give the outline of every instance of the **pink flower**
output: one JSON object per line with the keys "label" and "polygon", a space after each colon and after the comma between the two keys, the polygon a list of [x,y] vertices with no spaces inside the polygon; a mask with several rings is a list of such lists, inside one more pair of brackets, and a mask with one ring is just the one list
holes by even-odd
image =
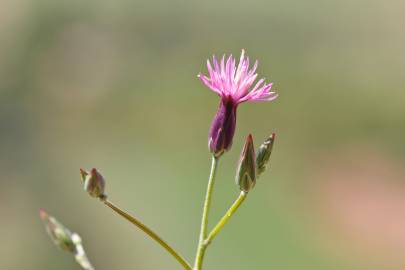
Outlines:
{"label": "pink flower", "polygon": [[245,56],[245,52],[243,49],[238,66],[236,68],[236,60],[230,55],[225,62],[225,54],[222,59],[220,64],[214,55],[212,60],[213,67],[208,59],[207,65],[209,77],[200,73],[198,76],[205,85],[221,97],[221,101],[217,113],[212,122],[209,135],[209,146],[210,150],[215,156],[219,156],[231,148],[236,125],[236,114],[237,106],[241,103],[249,101],[271,101],[277,98],[277,94],[271,91],[272,83],[266,84],[264,79],[258,80],[254,86],[257,75],[256,71],[258,64],[257,60],[253,66],[249,71],[249,58]]}
{"label": "pink flower", "polygon": [[220,64],[215,56],[213,56],[213,69],[209,60],[207,60],[207,66],[209,74],[209,77],[205,76],[200,73],[198,76],[203,83],[222,98],[232,99],[233,103],[238,104],[247,101],[271,101],[278,97],[275,92],[270,92],[273,83],[266,84],[264,79],[260,79],[253,88],[251,88],[257,77],[257,73],[255,73],[258,65],[258,61],[256,61],[252,69],[249,70],[249,58],[245,56],[245,52],[243,49],[237,69],[236,66],[236,60],[230,55],[225,64],[225,55],[223,56]]}

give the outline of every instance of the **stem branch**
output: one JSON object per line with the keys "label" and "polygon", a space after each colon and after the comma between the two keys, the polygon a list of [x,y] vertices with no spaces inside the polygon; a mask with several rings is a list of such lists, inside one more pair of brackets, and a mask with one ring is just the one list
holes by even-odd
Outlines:
{"label": "stem branch", "polygon": [[121,216],[140,229],[144,232],[159,244],[171,254],[186,270],[192,270],[192,268],[188,262],[180,255],[166,242],[161,238],[154,232],[141,222],[134,217],[122,210],[107,199],[106,198],[102,200],[103,203],[114,211]]}
{"label": "stem branch", "polygon": [[243,191],[242,190],[239,196],[223,217],[221,219],[208,236],[205,241],[205,245],[207,245],[208,246],[215,237],[222,229],[231,217],[238,209],[247,197],[247,193]]}

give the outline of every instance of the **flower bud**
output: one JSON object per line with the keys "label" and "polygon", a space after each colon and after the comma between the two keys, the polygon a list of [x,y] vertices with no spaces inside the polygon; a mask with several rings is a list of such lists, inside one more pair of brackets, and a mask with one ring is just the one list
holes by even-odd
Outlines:
{"label": "flower bud", "polygon": [[208,141],[210,151],[217,157],[221,156],[224,152],[229,150],[231,148],[236,125],[236,113],[237,105],[230,99],[222,98],[219,107],[215,116],[211,124],[209,135],[209,143]]}
{"label": "flower bud", "polygon": [[96,168],[94,168],[89,172],[87,172],[81,169],[80,170],[81,175],[84,182],[84,190],[86,190],[90,195],[90,196],[98,198],[103,198],[107,195],[104,194],[105,185],[105,181],[102,175],[98,172]]}
{"label": "flower bud", "polygon": [[52,240],[55,244],[57,246],[63,250],[67,251],[73,254],[77,262],[82,268],[84,270],[94,270],[94,268],[87,257],[83,247],[81,237],[77,234],[72,232],[59,222],[53,217],[49,215],[44,209],[40,209],[39,214],[45,225],[47,231]]}
{"label": "flower bud", "polygon": [[254,186],[256,182],[256,161],[254,148],[252,135],[250,133],[246,139],[245,144],[241,153],[240,159],[236,175],[236,182],[240,189],[245,192],[249,192]]}
{"label": "flower bud", "polygon": [[88,172],[81,168],[80,169],[80,173],[82,182],[84,183],[88,174]]}
{"label": "flower bud", "polygon": [[273,133],[265,140],[263,144],[259,147],[258,152],[256,159],[257,167],[257,175],[260,176],[266,169],[272,150],[275,138],[275,133]]}
{"label": "flower bud", "polygon": [[39,210],[40,216],[44,223],[48,233],[55,245],[64,250],[74,253],[76,253],[76,244],[77,238],[76,234],[71,233],[70,231],[53,217],[49,215],[43,208]]}

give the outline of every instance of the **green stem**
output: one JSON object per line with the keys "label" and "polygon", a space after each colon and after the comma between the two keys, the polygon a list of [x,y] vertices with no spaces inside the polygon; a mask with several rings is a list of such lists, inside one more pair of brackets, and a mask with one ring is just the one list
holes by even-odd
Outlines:
{"label": "green stem", "polygon": [[140,229],[148,235],[165,249],[187,270],[192,270],[192,268],[188,262],[180,255],[167,243],[154,232],[141,222],[134,217],[122,210],[111,202],[105,198],[101,201],[114,211]]}
{"label": "green stem", "polygon": [[211,232],[206,239],[204,245],[208,246],[215,237],[222,229],[224,226],[241,205],[246,198],[247,197],[247,193],[243,191],[242,190],[239,196],[223,217],[221,219]]}
{"label": "green stem", "polygon": [[199,243],[198,247],[195,261],[194,270],[201,270],[204,257],[206,249],[205,240],[207,236],[208,219],[211,202],[216,173],[218,165],[219,157],[212,156],[212,163],[211,168],[206,195],[204,203],[203,212],[202,216],[201,227],[199,239]]}

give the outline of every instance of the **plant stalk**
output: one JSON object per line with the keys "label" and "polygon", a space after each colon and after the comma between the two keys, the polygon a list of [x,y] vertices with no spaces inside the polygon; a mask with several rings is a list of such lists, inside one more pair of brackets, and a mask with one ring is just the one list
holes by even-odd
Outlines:
{"label": "plant stalk", "polygon": [[106,198],[101,201],[107,206],[134,225],[143,231],[165,249],[182,265],[184,269],[188,270],[192,270],[192,268],[188,262],[180,255],[166,242],[154,232],[136,218],[126,212],[115,205]]}
{"label": "plant stalk", "polygon": [[243,191],[242,190],[240,194],[238,197],[226,213],[210,233],[206,239],[204,244],[207,246],[210,244],[215,237],[222,229],[228,221],[238,209],[247,197],[247,193]]}
{"label": "plant stalk", "polygon": [[207,231],[209,211],[210,209],[213,191],[215,180],[216,173],[218,165],[219,157],[212,156],[212,160],[211,169],[204,203],[203,210],[201,225],[198,248],[195,261],[194,270],[201,270],[204,257],[206,249],[205,240],[207,236]]}

